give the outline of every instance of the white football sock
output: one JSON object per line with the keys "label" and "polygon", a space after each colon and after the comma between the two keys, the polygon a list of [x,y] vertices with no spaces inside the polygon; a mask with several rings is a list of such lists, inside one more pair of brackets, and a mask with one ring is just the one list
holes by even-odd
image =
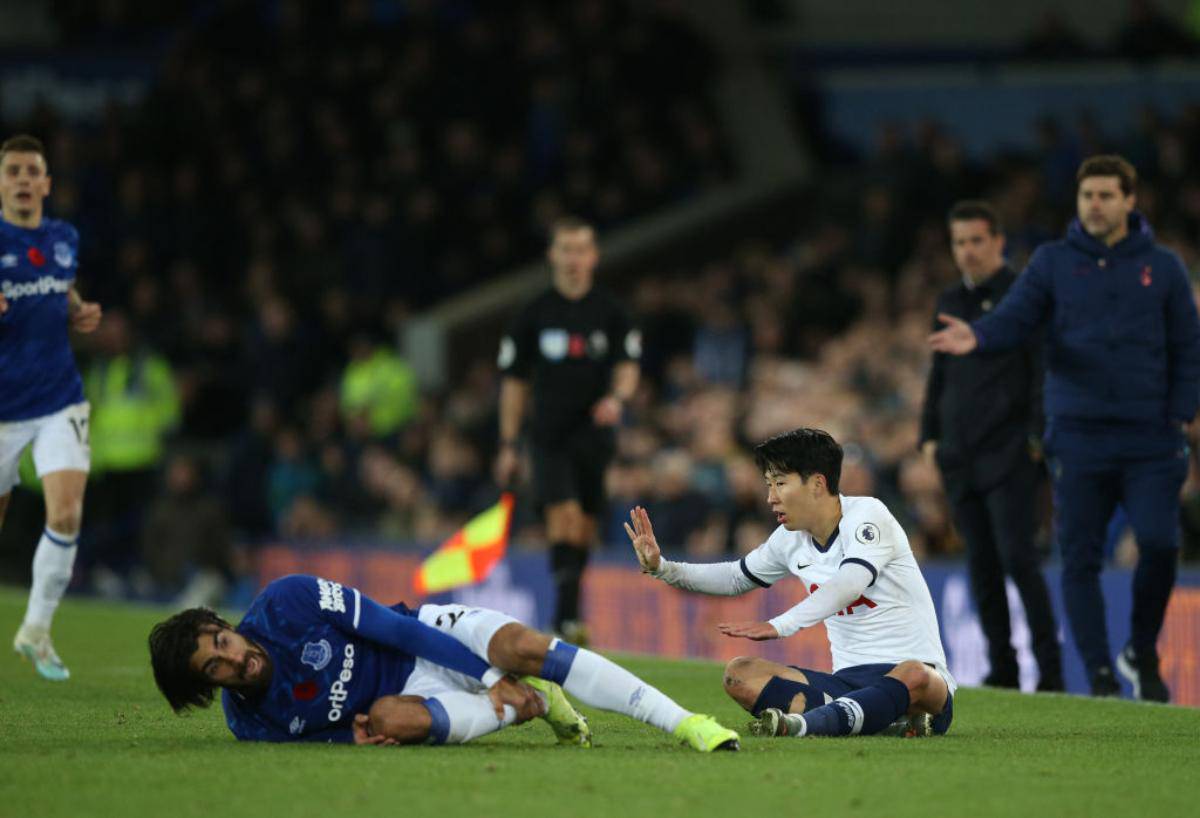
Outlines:
{"label": "white football sock", "polygon": [[71,579],[77,548],[76,544],[77,535],[64,535],[47,527],[38,544],[32,564],[32,582],[24,624],[49,630],[56,609]]}
{"label": "white football sock", "polygon": [[579,648],[562,685],[563,689],[590,706],[624,714],[669,733],[673,732],[681,721],[692,714],[661,692],[614,663],[587,649]]}

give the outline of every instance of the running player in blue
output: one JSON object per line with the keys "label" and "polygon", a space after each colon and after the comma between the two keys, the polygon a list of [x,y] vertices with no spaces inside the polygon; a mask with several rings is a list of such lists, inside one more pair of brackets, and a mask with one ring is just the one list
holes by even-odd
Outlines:
{"label": "running player in blue", "polygon": [[567,702],[563,689],[590,706],[630,716],[658,728],[701,752],[738,749],[738,735],[708,716],[690,713],[653,687],[598,654],[534,631],[501,612],[459,605],[383,606],[351,587],[313,576],[291,575],[272,582],[257,597],[236,629],[207,608],[188,609],[155,626],[148,640],[157,685],[175,712],[209,705],[219,687],[229,730],[240,740],[341,742],[362,744],[461,743],[538,715],[548,720],[560,743],[591,747],[588,722]]}
{"label": "running player in blue", "polygon": [[100,305],[83,301],[74,286],[78,261],[78,232],[69,223],[44,217],[44,203],[52,188],[43,146],[35,137],[14,136],[0,145],[0,522],[2,526],[22,451],[31,444],[34,462],[43,486],[46,508],[46,527],[36,549],[32,569],[32,585],[25,618],[13,641],[14,650],[33,663],[38,673],[49,680],[67,680],[69,672],[55,651],[49,634],[53,615],[72,575],[90,459],[88,440],[88,407],[68,337],[68,328],[81,332],[94,332],[101,320]]}

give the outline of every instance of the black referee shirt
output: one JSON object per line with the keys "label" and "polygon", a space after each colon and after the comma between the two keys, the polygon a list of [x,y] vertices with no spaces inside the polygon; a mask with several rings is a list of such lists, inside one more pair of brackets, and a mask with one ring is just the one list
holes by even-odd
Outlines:
{"label": "black referee shirt", "polygon": [[555,445],[563,442],[579,431],[593,427],[589,411],[597,401],[610,391],[614,364],[640,358],[641,339],[622,303],[605,290],[594,287],[579,301],[568,300],[551,287],[527,305],[518,315],[501,341],[498,363],[502,374],[532,382],[532,419],[530,434],[533,442],[543,445]]}

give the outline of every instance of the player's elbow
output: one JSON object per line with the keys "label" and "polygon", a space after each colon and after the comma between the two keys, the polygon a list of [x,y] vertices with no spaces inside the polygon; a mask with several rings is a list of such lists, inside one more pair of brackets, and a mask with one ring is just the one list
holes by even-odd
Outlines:
{"label": "player's elbow", "polygon": [[47,517],[47,527],[56,532],[72,536],[77,535],[81,527],[82,515],[82,498],[77,502],[67,503],[57,508],[50,510]]}

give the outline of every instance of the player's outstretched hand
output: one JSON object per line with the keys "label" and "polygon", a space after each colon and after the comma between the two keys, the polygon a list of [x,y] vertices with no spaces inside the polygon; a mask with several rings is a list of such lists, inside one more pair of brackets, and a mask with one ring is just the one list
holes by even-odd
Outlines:
{"label": "player's outstretched hand", "polygon": [[779,632],[768,622],[739,622],[735,623],[719,623],[717,627],[718,631],[727,636],[739,638],[745,638],[756,641],[762,641],[780,638]]}
{"label": "player's outstretched hand", "polygon": [[969,353],[977,347],[978,341],[974,332],[966,321],[945,313],[938,313],[938,320],[947,326],[931,334],[928,338],[929,347],[934,351],[955,355],[964,355]]}
{"label": "player's outstretched hand", "polygon": [[661,564],[661,551],[656,541],[651,522],[647,511],[642,506],[637,506],[629,512],[633,526],[625,522],[624,527],[633,545],[643,572],[648,573],[656,572]]}
{"label": "player's outstretched hand", "polygon": [[70,314],[70,326],[74,331],[82,333],[90,333],[96,330],[101,322],[102,314],[102,309],[99,303],[93,302],[82,302],[77,309]]}
{"label": "player's outstretched hand", "polygon": [[533,688],[508,675],[503,677],[489,689],[488,694],[494,708],[498,720],[504,720],[504,705],[511,705],[517,712],[517,724],[545,714],[545,703]]}
{"label": "player's outstretched hand", "polygon": [[399,744],[396,740],[380,734],[372,734],[369,724],[370,719],[367,714],[356,714],[351,727],[355,745],[393,746]]}

